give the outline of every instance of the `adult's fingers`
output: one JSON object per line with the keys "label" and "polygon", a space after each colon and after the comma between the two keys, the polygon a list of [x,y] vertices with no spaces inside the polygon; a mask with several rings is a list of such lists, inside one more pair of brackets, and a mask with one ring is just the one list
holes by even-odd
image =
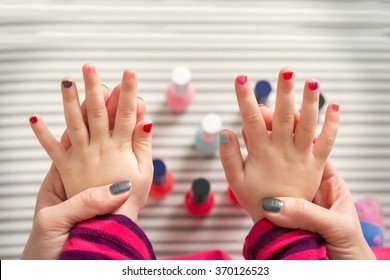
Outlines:
{"label": "adult's fingers", "polygon": [[61,203],[54,206],[42,209],[44,213],[47,223],[56,223],[59,228],[57,229],[64,233],[68,232],[76,223],[92,218],[98,215],[108,214],[113,212],[125,203],[131,192],[131,181],[124,181],[108,186],[110,185],[99,187],[89,188],[82,192]]}

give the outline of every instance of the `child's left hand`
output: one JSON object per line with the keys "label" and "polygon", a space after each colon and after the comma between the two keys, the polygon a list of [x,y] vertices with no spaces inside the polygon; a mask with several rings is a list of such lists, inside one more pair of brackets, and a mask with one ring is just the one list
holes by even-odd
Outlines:
{"label": "child's left hand", "polygon": [[153,170],[151,148],[151,134],[152,122],[148,120],[143,120],[136,124],[137,113],[137,81],[136,74],[130,70],[124,70],[114,127],[110,131],[109,118],[97,70],[94,65],[86,64],[83,68],[86,95],[87,115],[86,126],[80,107],[76,86],[74,80],[67,78],[62,81],[62,91],[66,124],[71,146],[68,150],[54,138],[41,118],[37,115],[33,115],[30,119],[33,130],[41,144],[53,161],[59,171],[68,199],[89,187],[94,187],[115,182],[130,180],[132,184],[132,194],[126,204],[120,208],[120,212],[135,220],[141,208],[145,205],[151,184]]}
{"label": "child's left hand", "polygon": [[246,76],[238,76],[235,83],[236,94],[240,111],[248,154],[244,161],[242,157],[238,140],[234,133],[228,130],[220,131],[220,156],[227,180],[242,207],[246,210],[254,222],[263,218],[262,199],[268,197],[285,196],[302,198],[312,201],[319,187],[325,164],[335,141],[338,125],[338,104],[333,104],[328,107],[322,131],[314,143],[318,117],[318,103],[319,95],[318,82],[312,78],[305,83],[301,115],[294,131],[294,75],[290,69],[283,69],[279,74],[275,108],[272,126],[272,132],[268,132],[249,81]]}

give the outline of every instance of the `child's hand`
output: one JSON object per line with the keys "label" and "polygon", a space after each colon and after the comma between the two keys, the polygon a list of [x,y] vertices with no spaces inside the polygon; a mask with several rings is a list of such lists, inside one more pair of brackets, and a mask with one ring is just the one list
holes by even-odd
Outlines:
{"label": "child's hand", "polygon": [[110,124],[105,101],[102,91],[101,84],[96,68],[92,65],[83,65],[83,72],[86,94],[87,116],[87,125],[85,124],[78,100],[78,94],[74,80],[67,78],[62,81],[62,91],[66,124],[71,146],[68,150],[53,137],[41,118],[37,115],[33,115],[30,119],[34,131],[38,139],[51,158],[58,169],[64,185],[67,197],[71,197],[81,192],[88,187],[93,187],[120,181],[130,180],[133,188],[132,194],[127,203],[120,210],[136,221],[139,210],[145,205],[151,184],[153,168],[151,150],[151,133],[152,122],[145,119],[136,124],[137,96],[137,81],[136,74],[130,70],[124,70],[114,126],[110,131]]}
{"label": "child's hand", "polygon": [[304,91],[301,115],[294,130],[294,83],[292,70],[286,68],[280,71],[276,95],[275,112],[273,117],[272,132],[268,132],[250,84],[246,76],[237,76],[235,84],[236,94],[242,120],[248,156],[243,161],[238,140],[234,133],[228,130],[221,131],[220,155],[227,180],[241,205],[248,213],[254,222],[263,218],[262,199],[267,197],[286,196],[301,198],[312,201],[319,187],[325,164],[333,146],[336,137],[338,126],[338,104],[332,104],[327,108],[326,117],[321,134],[315,139],[318,116],[318,105],[319,95],[318,82],[313,79],[306,81]]}

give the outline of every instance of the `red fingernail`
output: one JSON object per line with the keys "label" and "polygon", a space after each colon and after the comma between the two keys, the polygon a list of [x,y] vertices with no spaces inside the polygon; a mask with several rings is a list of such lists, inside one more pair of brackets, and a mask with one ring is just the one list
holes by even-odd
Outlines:
{"label": "red fingernail", "polygon": [[150,133],[152,129],[153,123],[148,123],[150,124],[145,124],[143,127],[143,131],[147,133]]}
{"label": "red fingernail", "polygon": [[293,72],[286,72],[282,74],[282,75],[285,81],[286,80],[290,80],[292,78],[293,74]]}
{"label": "red fingernail", "polygon": [[332,104],[331,109],[336,112],[340,111],[339,110],[339,104]]}
{"label": "red fingernail", "polygon": [[308,86],[312,91],[313,89],[313,91],[318,89],[318,82],[310,82],[309,81]]}
{"label": "red fingernail", "polygon": [[35,116],[31,116],[29,119],[29,120],[31,124],[35,124],[38,120],[39,119]]}
{"label": "red fingernail", "polygon": [[240,75],[236,78],[237,82],[241,85],[245,85],[246,84],[248,79],[246,75]]}

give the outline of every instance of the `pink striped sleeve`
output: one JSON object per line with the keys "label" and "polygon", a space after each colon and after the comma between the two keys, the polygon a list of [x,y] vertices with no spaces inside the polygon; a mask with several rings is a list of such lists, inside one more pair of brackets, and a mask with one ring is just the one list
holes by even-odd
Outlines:
{"label": "pink striped sleeve", "polygon": [[109,214],[85,221],[78,224],[72,229],[60,257],[62,259],[135,259],[139,260],[152,259],[156,259],[151,243],[141,228],[124,215],[117,215]]}
{"label": "pink striped sleeve", "polygon": [[254,225],[252,229],[246,237],[243,252],[245,259],[275,259],[286,260],[290,259],[297,260],[329,259],[326,253],[326,243],[320,236],[306,231],[281,228],[274,225],[266,219],[262,219]]}

